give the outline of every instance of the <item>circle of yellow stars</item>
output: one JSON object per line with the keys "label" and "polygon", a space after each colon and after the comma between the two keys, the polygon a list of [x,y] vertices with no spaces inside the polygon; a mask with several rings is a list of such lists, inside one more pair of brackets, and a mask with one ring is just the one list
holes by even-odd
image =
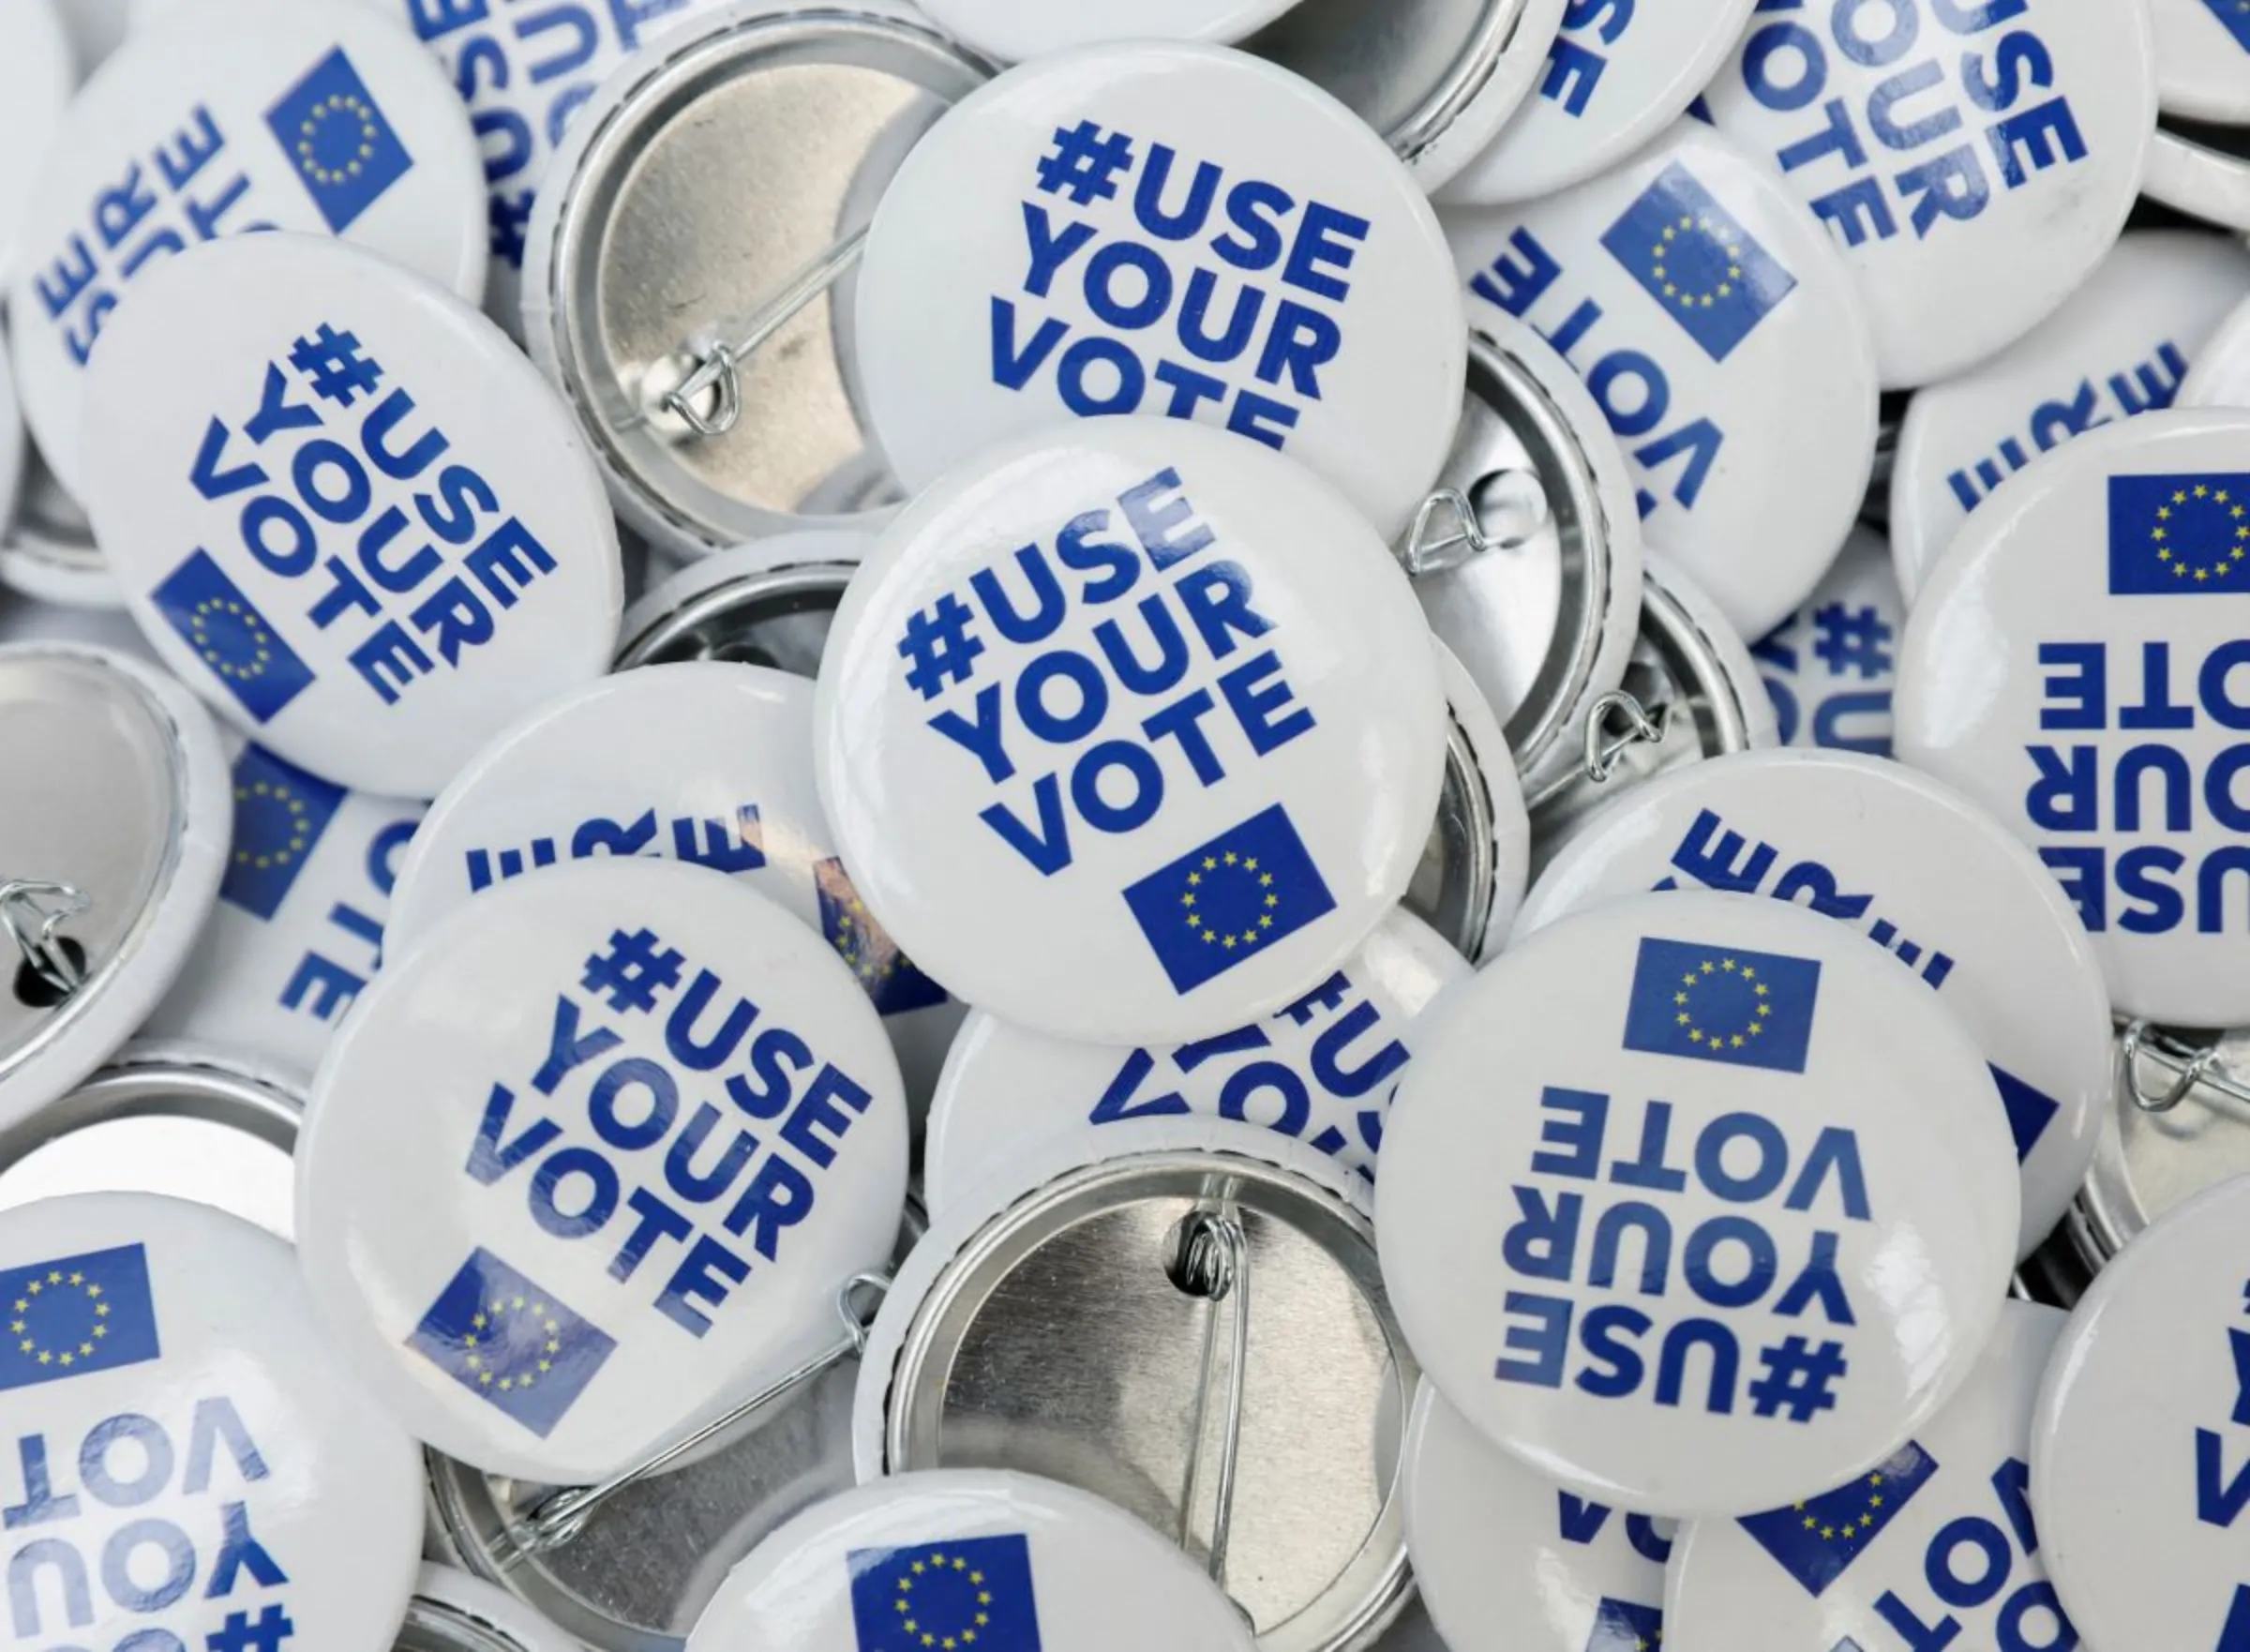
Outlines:
{"label": "circle of yellow stars", "polygon": [[[51,1269],[43,1279],[34,1279],[24,1286],[23,1295],[13,1301],[8,1333],[17,1338],[17,1351],[43,1366],[70,1367],[96,1355],[98,1344],[109,1335],[106,1320],[112,1312],[100,1285],[88,1283],[82,1273]],[[28,1315],[36,1300],[49,1290],[82,1292],[93,1311],[84,1337],[74,1345],[54,1349],[44,1347],[28,1330]]]}
{"label": "circle of yellow stars", "polygon": [[[247,682],[263,674],[271,662],[274,638],[260,621],[242,602],[227,597],[210,597],[198,604],[188,618],[192,642],[207,665],[221,676]],[[248,663],[228,658],[213,640],[214,614],[225,614],[246,633],[254,652]]]}
{"label": "circle of yellow stars", "polygon": [[[1686,973],[1682,980],[1683,990],[1674,993],[1675,1023],[1687,1029],[1689,1042],[1718,1050],[1745,1048],[1748,1040],[1762,1035],[1765,1017],[1772,1013],[1768,985],[1758,981],[1755,969],[1730,957],[1716,961],[1704,959],[1698,969]],[[1707,979],[1723,975],[1735,977],[1752,987],[1756,1002],[1752,1015],[1745,1029],[1729,1034],[1707,1032],[1697,1025],[1689,1006],[1692,992]]]}
{"label": "circle of yellow stars", "polygon": [[[315,106],[303,122],[297,148],[301,168],[314,182],[330,188],[360,175],[367,161],[372,158],[382,131],[368,102],[352,94],[332,94]],[[360,128],[355,156],[338,169],[328,168],[316,158],[315,137],[326,121],[338,114],[356,119]]]}
{"label": "circle of yellow stars", "polygon": [[1802,1515],[1802,1529],[1817,1534],[1822,1540],[1834,1540],[1839,1538],[1849,1539],[1860,1533],[1871,1530],[1877,1521],[1884,1500],[1880,1489],[1884,1482],[1882,1473],[1872,1473],[1867,1478],[1870,1492],[1862,1513],[1855,1520],[1848,1518],[1840,1522],[1826,1522],[1808,1512],[1804,1502],[1793,1504],[1793,1509]]}
{"label": "circle of yellow stars", "polygon": [[[1732,239],[1732,229],[1705,215],[1683,215],[1672,224],[1667,224],[1650,253],[1652,275],[1660,283],[1665,299],[1676,301],[1683,309],[1712,308],[1717,300],[1732,296],[1733,282],[1743,278],[1741,244]],[[1699,293],[1683,292],[1671,277],[1667,262],[1672,243],[1687,232],[1697,229],[1724,250],[1728,262],[1727,278],[1718,282],[1713,291]]]}
{"label": "circle of yellow stars", "polygon": [[[465,1365],[477,1375],[480,1386],[508,1392],[532,1388],[537,1377],[552,1371],[552,1356],[561,1353],[560,1325],[546,1303],[517,1296],[510,1299],[496,1299],[472,1318],[472,1329],[462,1337]],[[501,1374],[479,1349],[486,1340],[482,1333],[489,1329],[498,1334],[504,1317],[509,1314],[527,1314],[545,1331],[545,1341],[533,1369]]]}
{"label": "circle of yellow stars", "polygon": [[876,987],[897,971],[901,956],[874,924],[862,900],[854,894],[837,918],[833,946],[865,987]]}
{"label": "circle of yellow stars", "polygon": [[[1185,880],[1189,888],[1181,896],[1187,927],[1200,934],[1206,943],[1220,945],[1230,951],[1257,944],[1274,924],[1272,910],[1280,905],[1280,897],[1273,891],[1274,879],[1270,873],[1260,871],[1258,859],[1228,851],[1222,856],[1204,855],[1200,868],[1189,871]],[[1208,876],[1226,868],[1236,868],[1244,876],[1253,876],[1262,894],[1262,910],[1254,924],[1247,924],[1241,930],[1221,929],[1206,922],[1197,909],[1198,894]]]}
{"label": "circle of yellow stars", "polygon": [[248,787],[236,786],[233,795],[238,805],[255,799],[278,802],[292,817],[285,844],[253,855],[248,846],[237,846],[232,857],[235,864],[262,870],[289,864],[307,849],[310,813],[303,801],[289,788],[260,780]]}
{"label": "circle of yellow stars", "polygon": [[[988,1625],[992,1596],[985,1586],[984,1573],[970,1567],[965,1558],[933,1551],[926,1560],[912,1561],[909,1575],[899,1579],[894,1608],[902,1619],[902,1629],[923,1647],[952,1652],[976,1644],[980,1631]],[[940,1634],[916,1618],[912,1597],[915,1578],[948,1572],[963,1574],[970,1585],[977,1590],[972,1622],[950,1634]]]}
{"label": "circle of yellow stars", "polygon": [[[2168,566],[2175,578],[2205,582],[2213,578],[2223,578],[2230,574],[2235,563],[2242,561],[2250,545],[2250,513],[2243,504],[2232,502],[2228,489],[2198,483],[2191,488],[2175,489],[2170,504],[2159,506],[2152,538],[2157,545],[2157,558]],[[2187,504],[2192,498],[2225,508],[2233,526],[2232,541],[2226,553],[2209,564],[2190,563],[2184,554],[2176,554],[2168,542],[2172,533],[2167,525],[2173,516],[2173,507]]]}

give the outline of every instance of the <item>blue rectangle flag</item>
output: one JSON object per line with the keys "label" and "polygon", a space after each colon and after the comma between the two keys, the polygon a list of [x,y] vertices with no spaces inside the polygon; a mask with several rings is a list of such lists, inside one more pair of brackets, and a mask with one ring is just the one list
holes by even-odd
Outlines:
{"label": "blue rectangle flag", "polygon": [[2243,51],[2250,52],[2250,0],[2203,0],[2206,6]]}
{"label": "blue rectangle flag", "polygon": [[899,1548],[854,1550],[848,1555],[857,1652],[923,1652],[950,1647],[958,1652],[1040,1652],[1041,1644],[1028,1540],[1021,1534],[936,1540]]}
{"label": "blue rectangle flag", "polygon": [[1818,961],[1727,947],[1649,938],[1641,941],[1623,1042],[1627,1049],[1801,1074],[1806,1068],[1822,969]]}
{"label": "blue rectangle flag", "polygon": [[144,1247],[133,1244],[0,1269],[0,1310],[8,1333],[0,1343],[0,1390],[26,1388],[157,1360],[161,1351]]}
{"label": "blue rectangle flag", "polygon": [[251,743],[236,760],[233,772],[233,827],[230,858],[220,890],[221,898],[262,920],[271,920],[282,904],[347,794],[344,789],[292,766]]}
{"label": "blue rectangle flag", "polygon": [[2250,473],[2112,475],[2108,483],[2108,588],[2111,594],[2207,595],[2250,590],[2250,571],[2242,566],[2250,553]]}
{"label": "blue rectangle flag", "polygon": [[199,548],[151,592],[151,599],[165,620],[257,723],[267,723],[316,680],[313,672],[281,638],[275,627],[208,553]]}
{"label": "blue rectangle flag", "polygon": [[340,48],[331,51],[265,113],[267,125],[331,231],[340,234],[412,168],[411,157],[345,53]]}
{"label": "blue rectangle flag", "polygon": [[1877,1468],[1842,1488],[1792,1506],[1740,1519],[1739,1524],[1810,1595],[1817,1598],[1869,1547],[1940,1466],[1918,1444],[1910,1441]]}
{"label": "blue rectangle flag", "polygon": [[1795,289],[1795,278],[1745,228],[1735,221],[1683,164],[1669,165],[1601,237],[1603,247],[1713,361],[1723,361]]}
{"label": "blue rectangle flag", "polygon": [[1178,994],[1185,995],[1333,910],[1336,901],[1284,809],[1276,803],[1124,889],[1122,894]]}
{"label": "blue rectangle flag", "polygon": [[1657,1652],[1662,1639],[1662,1615],[1660,1608],[1605,1597],[1600,1598],[1585,1652]]}
{"label": "blue rectangle flag", "polygon": [[815,870],[822,936],[850,968],[879,1015],[890,1016],[946,1002],[945,989],[918,969],[867,911],[839,858],[818,862]]}
{"label": "blue rectangle flag", "polygon": [[488,1251],[478,1248],[453,1277],[408,1340],[408,1345],[461,1385],[540,1437],[547,1438],[578,1401],[617,1345],[611,1337]]}

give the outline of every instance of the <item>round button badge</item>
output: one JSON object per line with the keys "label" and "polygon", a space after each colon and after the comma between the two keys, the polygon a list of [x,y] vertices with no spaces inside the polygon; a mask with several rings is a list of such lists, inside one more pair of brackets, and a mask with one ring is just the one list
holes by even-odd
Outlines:
{"label": "round button badge", "polygon": [[1962,4],[1962,0],[1885,0],[1884,5],[1839,4],[1757,21],[1704,96],[1715,125],[1767,158],[1844,247],[1873,326],[1884,388],[1933,383],[2000,350],[2055,310],[2110,248],[2133,203],[2155,122],[2154,53],[2145,8],[2128,5],[2029,9],[2021,3]]}
{"label": "round button badge", "polygon": [[2150,0],[2149,12],[2153,31],[2157,97],[2166,113],[2231,125],[2250,124],[2250,9],[2236,0]]}
{"label": "round button badge", "polygon": [[1238,41],[1289,8],[1295,0],[1087,0],[1061,8],[1041,0],[932,0],[922,8],[942,28],[970,45],[1004,60],[1019,62],[1074,48],[1127,40],[1170,39],[1226,42]]}
{"label": "round button badge", "polygon": [[390,1413],[440,1451],[490,1472],[553,1483],[592,1481],[636,1464],[836,1340],[838,1291],[890,1254],[905,1194],[908,1125],[896,1066],[874,1013],[843,965],[800,921],[757,894],[699,867],[621,858],[557,866],[481,896],[387,969],[364,995],[318,1072],[297,1150],[298,1254],[331,1331]]}
{"label": "round button badge", "polygon": [[858,285],[857,346],[869,414],[901,482],[916,491],[987,446],[1073,416],[1140,413],[1191,420],[1284,452],[1332,482],[1381,531],[1403,528],[1439,472],[1459,415],[1466,341],[1442,235],[1423,193],[1379,138],[1331,97],[1289,72],[1224,48],[1148,41],[1058,54],[1012,70],[965,98],[936,124],[899,170],[873,219]]}
{"label": "round button badge", "polygon": [[1436,1006],[1388,1119],[1375,1202],[1380,1256],[1393,1308],[1427,1376],[1478,1431],[1559,1486],[1606,1504],[1678,1517],[1745,1514],[1818,1494],[1876,1467],[1942,1405],[1971,1370],[2006,1289],[2019,1227],[2014,1147],[1980,1052],[1937,995],[1841,925],[1769,899],[1686,892],[1622,898],[1587,909],[1521,941]]}
{"label": "round button badge", "polygon": [[907,954],[966,1001],[1053,1035],[1110,1044],[1176,1044],[1238,1027],[1283,1006],[1346,959],[1407,889],[1437,808],[1445,765],[1445,703],[1429,634],[1407,580],[1376,536],[1331,488],[1278,455],[1191,424],[1117,420],[1067,427],[995,451],[908,507],[860,569],[835,619],[816,698],[816,761],[826,813],[868,908]]}
{"label": "round button badge", "polygon": [[1890,547],[1882,534],[1865,526],[1854,526],[1829,574],[1797,610],[1751,650],[1774,709],[1779,743],[1788,746],[1838,748],[1888,758],[1893,744],[1893,700],[1898,651],[1904,635],[1908,608],[1899,592]]}
{"label": "round button badge", "polygon": [[1448,209],[1443,221],[1469,291],[1538,329],[1582,375],[1634,470],[1642,538],[1681,563],[1745,636],[1761,636],[1792,609],[1825,572],[1855,517],[1868,487],[1879,413],[1874,351],[1848,268],[1821,228],[1762,161],[1698,123],[1684,120],[1647,150],[1587,183],[1516,208]]}
{"label": "round button badge", "polygon": [[1896,701],[1899,758],[1959,788],[2032,846],[2070,895],[2093,939],[2117,1013],[2196,1028],[2250,1024],[2250,979],[2239,915],[2250,875],[2250,809],[2238,797],[2237,778],[2250,761],[2238,731],[2250,726],[2250,681],[2239,589],[2250,588],[2250,413],[2157,412],[2080,438],[2002,488],[1966,522],[1916,603],[1901,654]]}
{"label": "round button badge", "polygon": [[562,405],[497,327],[457,299],[389,263],[330,239],[267,233],[208,244],[147,278],[110,329],[124,347],[96,362],[87,388],[87,510],[138,622],[167,663],[223,715],[278,755],[335,783],[382,795],[428,798],[510,720],[607,669],[623,597],[615,527],[597,475]]}
{"label": "round button badge", "polygon": [[444,1566],[425,1564],[418,1574],[413,1598],[408,1606],[402,1652],[579,1652],[580,1644],[504,1591],[465,1572]]}
{"label": "round button badge", "polygon": [[[0,273],[10,268],[18,225],[34,188],[49,143],[59,126],[77,82],[70,43],[52,0],[22,0],[0,18]],[[8,495],[0,488],[0,506]]]}
{"label": "round button badge", "polygon": [[2186,376],[2179,388],[2175,405],[2182,408],[2250,408],[2250,298],[2245,298],[2228,310],[2195,354]]}

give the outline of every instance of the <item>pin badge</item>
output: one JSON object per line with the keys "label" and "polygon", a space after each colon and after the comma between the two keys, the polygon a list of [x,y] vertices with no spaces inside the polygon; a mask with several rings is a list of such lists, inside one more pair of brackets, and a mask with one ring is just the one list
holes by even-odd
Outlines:
{"label": "pin badge", "polygon": [[1460,660],[1440,641],[1432,641],[1448,713],[1446,768],[1436,819],[1402,903],[1403,909],[1429,922],[1454,951],[1472,961],[1481,961],[1502,946],[1528,880],[1532,833],[1518,770],[1495,713]]}
{"label": "pin badge", "polygon": [[966,1000],[1045,1032],[1102,1043],[1178,1043],[1234,1028],[1281,1007],[1349,955],[1407,888],[1437,807],[1445,772],[1444,700],[1427,630],[1405,578],[1336,490],[1283,458],[1220,433],[1176,421],[1116,420],[1064,427],[998,450],[923,495],[892,525],[848,591],[820,673],[815,740],[820,795],[867,907],[910,957]]}
{"label": "pin badge", "polygon": [[[42,159],[78,82],[69,41],[52,0],[28,0],[10,8],[0,25],[0,273],[9,269],[17,254],[17,227],[37,183]],[[8,490],[0,486],[0,517],[4,517]]]}
{"label": "pin badge", "polygon": [[1893,742],[1893,695],[1907,614],[1893,560],[1893,549],[1881,533],[1863,526],[1852,529],[1834,567],[1799,608],[1751,650],[1773,706],[1779,743],[1789,746],[1836,748],[1888,758]]}
{"label": "pin badge", "polygon": [[876,544],[875,535],[852,530],[796,530],[697,560],[662,579],[628,608],[621,631],[618,668],[718,659],[774,668],[810,678],[817,675],[835,608],[858,566]]}
{"label": "pin badge", "polygon": [[2250,1045],[2241,1032],[2198,1038],[2132,1020],[2119,1029],[2117,1093],[2086,1181],[2070,1214],[2069,1232],[2090,1271],[2100,1269],[2138,1236],[2192,1197],[2236,1176],[2250,1173],[2250,1138],[2242,1128],[2242,1108],[2250,1105]]}
{"label": "pin badge", "polygon": [[1171,39],[1236,42],[1289,8],[1295,0],[1100,0],[1061,8],[1034,0],[934,0],[922,8],[944,30],[979,50],[1007,62],[1019,62],[1075,48],[1125,40]]}
{"label": "pin badge", "polygon": [[522,713],[605,671],[623,596],[615,528],[594,470],[553,394],[492,323],[396,265],[329,239],[269,234],[212,243],[146,281],[112,330],[127,346],[96,365],[87,387],[87,419],[106,439],[89,457],[86,505],[140,623],[165,660],[231,722],[284,759],[338,785],[393,797],[432,796],[488,738]]}
{"label": "pin badge", "polygon": [[421,1568],[400,1636],[399,1652],[578,1652],[578,1645],[560,1629],[500,1589],[450,1567],[428,1564]]}
{"label": "pin badge", "polygon": [[1798,604],[1830,564],[1866,494],[1879,412],[1875,355],[1865,315],[1845,263],[1782,181],[1756,156],[1696,122],[1682,122],[1640,155],[1584,184],[1520,207],[1448,209],[1443,219],[1468,290],[1538,329],[1579,370],[1632,465],[1643,539],[1678,561],[1745,635],[1762,635]]}
{"label": "pin badge", "polygon": [[1012,69],[943,116],[902,165],[870,225],[855,317],[864,400],[884,451],[908,490],[918,491],[987,448],[1072,416],[1162,413],[1280,450],[1324,476],[1383,532],[1402,528],[1429,489],[1454,433],[1464,357],[1460,304],[1435,218],[1420,190],[1363,123],[1307,82],[1238,52],[1181,43],[1144,42],[1060,54]]}
{"label": "pin badge", "polygon": [[2019,1219],[2015,1154],[1988,1070],[1967,1031],[1928,989],[1840,925],[1772,900],[1688,892],[1618,899],[1574,915],[1514,946],[1437,1006],[1388,1119],[1376,1204],[1384,1279],[1415,1353],[1440,1391],[1481,1434],[1568,1491],[1604,1503],[1679,1517],[1751,1512],[1822,1492],[1875,1467],[1946,1401],[1988,1333],[2012,1267]]}
{"label": "pin badge", "polygon": [[[57,484],[34,445],[24,442],[19,448],[22,467],[11,518],[0,519],[0,585],[37,601],[90,609],[121,610],[125,597],[95,545],[82,508]],[[12,384],[0,382],[0,402],[13,398]]]}
{"label": "pin badge", "polygon": [[2179,386],[2177,404],[2183,408],[2250,408],[2250,300],[2243,300],[2227,313],[2195,354],[2183,382]]}
{"label": "pin badge", "polygon": [[2241,233],[2250,226],[2250,135],[2242,128],[2190,121],[2177,116],[2160,115],[2143,171],[2140,192],[2147,200],[2218,227]]}
{"label": "pin badge", "polygon": [[246,1647],[296,1644],[350,1652],[390,1652],[416,1573],[422,1522],[414,1446],[395,1425],[370,1414],[356,1376],[316,1332],[314,1309],[282,1240],[200,1205],[147,1195],[86,1194],[0,1212],[0,1383],[17,1445],[7,1491],[25,1530],[15,1538],[14,1629],[44,1644],[61,1634],[87,1644]]}
{"label": "pin badge", "polygon": [[2234,0],[2150,0],[2149,10],[2153,35],[2158,101],[2166,113],[2228,125],[2250,124],[2250,12]]}

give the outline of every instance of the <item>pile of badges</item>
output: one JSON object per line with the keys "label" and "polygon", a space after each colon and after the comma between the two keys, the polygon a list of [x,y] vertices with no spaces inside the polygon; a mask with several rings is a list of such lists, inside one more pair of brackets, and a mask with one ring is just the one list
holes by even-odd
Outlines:
{"label": "pile of badges", "polygon": [[2250,1652],[2250,0],[0,0],[0,1645],[30,1652]]}

